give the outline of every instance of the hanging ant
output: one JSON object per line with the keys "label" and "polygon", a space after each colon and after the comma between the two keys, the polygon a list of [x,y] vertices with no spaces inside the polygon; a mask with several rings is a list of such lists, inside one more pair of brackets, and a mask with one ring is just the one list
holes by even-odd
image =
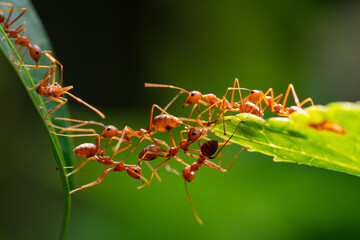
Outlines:
{"label": "hanging ant", "polygon": [[[152,181],[153,177],[157,170],[166,164],[170,159],[174,157],[177,161],[187,166],[189,166],[185,162],[178,157],[177,156],[179,150],[182,149],[185,154],[191,157],[195,156],[188,152],[198,152],[198,150],[189,149],[190,145],[198,141],[200,147],[200,139],[205,138],[209,130],[208,129],[204,129],[197,127],[192,127],[188,130],[185,130],[188,132],[187,139],[184,139],[182,135],[185,131],[181,131],[181,136],[182,139],[178,145],[176,145],[169,130],[169,133],[171,137],[171,148],[168,150],[163,149],[163,148],[153,144],[148,146],[141,150],[141,151],[138,155],[139,161],[139,165],[143,161],[150,161],[155,159],[159,157],[166,158],[162,163],[155,168],[149,181],[149,185]],[[143,188],[146,185],[142,185],[139,189]]]}
{"label": "hanging ant", "polygon": [[108,145],[102,151],[100,145],[100,138],[95,137],[96,141],[96,144],[88,143],[83,143],[78,146],[73,150],[75,154],[81,157],[86,158],[85,160],[73,166],[69,167],[64,167],[65,169],[72,168],[76,169],[66,175],[68,177],[73,174],[77,172],[90,160],[94,160],[102,164],[107,165],[100,177],[96,180],[71,191],[70,190],[70,195],[76,192],[96,185],[102,182],[109,172],[114,171],[118,172],[125,171],[134,179],[138,179],[142,182],[145,181],[147,185],[148,182],[142,175],[140,166],[134,165],[126,165],[123,161],[117,162],[112,160],[115,154],[114,152],[111,156],[104,156],[104,154]]}
{"label": "hanging ant", "polygon": [[[210,140],[206,142],[200,146],[200,150],[191,150],[194,152],[199,152],[200,156],[190,154],[186,154],[189,156],[197,159],[198,160],[189,166],[187,164],[181,175],[175,170],[168,167],[168,170],[173,172],[178,175],[182,176],[185,180],[185,189],[195,217],[199,224],[203,224],[203,222],[198,215],[194,206],[187,186],[187,182],[192,182],[195,178],[195,172],[199,170],[199,168],[203,165],[213,168],[215,168],[223,172],[227,172],[232,166],[235,160],[238,156],[246,147],[243,147],[234,157],[231,163],[226,170],[221,167],[221,151],[227,144],[234,135],[240,125],[244,121],[240,121],[233,133],[223,144],[219,151],[217,151],[219,145],[218,141],[214,140]],[[219,154],[219,166],[208,160],[210,159],[214,159]]]}
{"label": "hanging ant", "polygon": [[[74,86],[60,87],[62,86],[55,81],[55,71],[56,67],[55,63],[50,63],[48,70],[43,80],[40,81],[33,87],[27,89],[30,90],[36,89],[36,92],[40,95],[50,99],[40,104],[40,106],[46,104],[47,102],[54,101],[59,103],[58,105],[49,110],[47,114],[44,115],[45,120],[46,119],[65,104],[69,100],[60,96],[64,94],[68,95],[89,108],[96,112],[100,117],[105,118],[104,114],[94,107],[72,94],[67,91],[71,90]],[[53,79],[52,84],[49,83],[52,77]]]}
{"label": "hanging ant", "polygon": [[[135,130],[128,126],[125,126],[123,130],[118,130],[117,126],[109,125],[105,125],[101,123],[93,121],[87,121],[65,118],[55,118],[55,120],[60,120],[73,122],[80,123],[66,128],[61,127],[51,124],[54,127],[61,130],[59,134],[52,131],[55,134],[59,136],[72,137],[85,137],[94,136],[99,139],[105,138],[110,139],[107,143],[106,148],[109,146],[112,140],[117,140],[118,144],[113,148],[114,154],[124,151],[129,148],[132,144],[132,136],[142,140],[128,153],[124,159],[133,152],[140,142],[145,139],[159,145],[165,146],[165,148],[169,149],[167,143],[159,139],[155,138],[148,134],[146,130],[142,128]],[[93,129],[88,129],[78,128],[87,125],[97,125],[103,127],[101,134],[99,134]],[[69,132],[67,131],[76,132],[90,132],[87,134],[61,134],[64,132]],[[120,144],[124,142],[128,144],[120,149]],[[154,170],[150,164],[146,162],[147,166],[153,171]],[[156,176],[160,182],[161,179],[157,173]],[[121,136],[121,138],[118,137]]]}

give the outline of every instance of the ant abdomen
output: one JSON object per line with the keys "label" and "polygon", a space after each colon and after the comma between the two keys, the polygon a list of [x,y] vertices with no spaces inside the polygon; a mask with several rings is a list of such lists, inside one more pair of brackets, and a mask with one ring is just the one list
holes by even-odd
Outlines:
{"label": "ant abdomen", "polygon": [[97,148],[95,144],[91,143],[85,143],[81,144],[75,148],[73,150],[75,154],[81,157],[86,158],[93,157],[97,152]]}
{"label": "ant abdomen", "polygon": [[263,117],[263,113],[259,108],[259,107],[254,104],[250,102],[244,102],[246,103],[241,103],[239,107],[240,112],[247,113],[249,113],[255,115],[259,117]]}
{"label": "ant abdomen", "polygon": [[156,159],[158,157],[161,150],[158,146],[154,145],[150,145],[141,150],[142,151],[138,154],[138,158],[145,161],[150,161]]}
{"label": "ant abdomen", "polygon": [[157,131],[164,132],[176,127],[180,125],[181,121],[177,118],[175,117],[171,117],[165,114],[162,114],[155,117],[154,116],[153,122],[153,126]]}
{"label": "ant abdomen", "polygon": [[218,148],[218,141],[214,140],[210,140],[201,145],[201,152],[206,158],[210,158],[213,154],[215,154]]}

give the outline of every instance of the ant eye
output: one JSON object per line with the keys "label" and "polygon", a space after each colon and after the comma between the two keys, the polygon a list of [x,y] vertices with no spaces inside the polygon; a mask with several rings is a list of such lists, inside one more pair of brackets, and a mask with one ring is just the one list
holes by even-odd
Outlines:
{"label": "ant eye", "polygon": [[137,173],[138,173],[138,169],[135,169],[134,172]]}
{"label": "ant eye", "polygon": [[110,131],[112,129],[109,127],[105,130]]}
{"label": "ant eye", "polygon": [[54,85],[58,85],[59,84],[55,82]]}
{"label": "ant eye", "polygon": [[195,136],[196,134],[196,132],[193,132],[192,135]]}
{"label": "ant eye", "polygon": [[192,97],[196,94],[194,93],[195,92],[191,93],[191,97]]}
{"label": "ant eye", "polygon": [[251,94],[255,93],[255,91],[251,91]]}
{"label": "ant eye", "polygon": [[39,51],[36,51],[36,54],[39,54]]}

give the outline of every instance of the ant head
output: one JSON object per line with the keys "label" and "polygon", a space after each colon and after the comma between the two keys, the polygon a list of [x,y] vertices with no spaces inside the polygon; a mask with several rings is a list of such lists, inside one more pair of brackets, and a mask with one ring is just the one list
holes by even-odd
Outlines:
{"label": "ant head", "polygon": [[194,180],[195,178],[195,173],[192,171],[191,171],[189,167],[186,167],[183,171],[183,177],[186,181],[190,182]]}
{"label": "ant head", "polygon": [[126,170],[129,175],[133,178],[136,179],[140,179],[142,183],[141,175],[142,177],[141,168],[139,166],[131,165],[133,166],[128,166],[127,170]]}
{"label": "ant head", "polygon": [[195,141],[201,137],[202,133],[202,129],[198,127],[193,127],[189,130],[188,135],[188,139],[191,141]]}
{"label": "ant head", "polygon": [[1,10],[0,13],[0,23],[3,23],[5,19],[5,16],[3,12]]}
{"label": "ant head", "polygon": [[116,127],[112,125],[107,125],[109,126],[105,126],[105,127],[101,134],[101,137],[107,138],[111,138],[117,136],[119,131]]}
{"label": "ant head", "polygon": [[33,45],[29,47],[29,52],[31,57],[36,63],[38,66],[38,62],[41,56],[42,52],[39,46],[35,45]]}
{"label": "ant head", "polygon": [[186,101],[186,102],[183,106],[183,108],[189,105],[193,104],[197,104],[203,97],[203,95],[198,91],[191,91],[188,95]]}
{"label": "ant head", "polygon": [[161,150],[157,145],[151,144],[153,145],[150,145],[141,150],[139,154],[138,153],[138,158],[145,161],[150,161],[155,159],[160,155],[158,154]]}
{"label": "ant head", "polygon": [[209,158],[214,154],[215,154],[218,148],[218,141],[214,140],[210,140],[201,145],[201,154],[208,158]]}
{"label": "ant head", "polygon": [[251,102],[257,102],[259,101],[261,97],[261,93],[263,93],[259,90],[252,90],[248,96],[248,100]]}

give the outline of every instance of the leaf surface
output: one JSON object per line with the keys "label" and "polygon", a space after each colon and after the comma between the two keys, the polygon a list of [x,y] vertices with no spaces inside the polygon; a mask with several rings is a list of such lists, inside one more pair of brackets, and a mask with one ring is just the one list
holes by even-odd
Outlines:
{"label": "leaf surface", "polygon": [[231,133],[235,131],[231,141],[249,148],[249,151],[257,151],[274,157],[274,161],[280,161],[298,163],[346,173],[360,177],[360,103],[338,102],[323,106],[317,106],[306,108],[304,113],[292,113],[289,118],[283,117],[270,118],[266,120],[262,119],[250,114],[241,114],[234,116],[226,116],[224,120],[227,135],[224,135],[222,120],[217,123],[213,130],[215,134],[225,139],[229,138]]}

